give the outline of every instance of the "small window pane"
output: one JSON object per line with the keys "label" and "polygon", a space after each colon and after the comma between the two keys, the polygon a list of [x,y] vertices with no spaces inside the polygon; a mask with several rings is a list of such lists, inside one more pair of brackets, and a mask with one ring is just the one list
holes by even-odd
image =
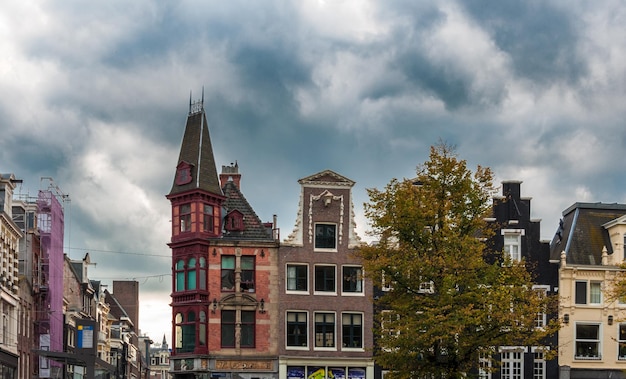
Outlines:
{"label": "small window pane", "polygon": [[287,265],[287,290],[292,291],[308,291],[308,279],[307,275],[308,267],[305,265]]}
{"label": "small window pane", "polygon": [[578,304],[586,304],[587,302],[587,282],[576,282],[575,285],[575,303]]}
{"label": "small window pane", "polygon": [[335,266],[315,266],[315,291],[326,292],[335,292]]}
{"label": "small window pane", "polygon": [[336,248],[336,225],[332,224],[315,224],[315,248],[324,249],[332,249]]}
{"label": "small window pane", "polygon": [[601,302],[601,282],[590,282],[590,303],[593,304],[600,304]]}

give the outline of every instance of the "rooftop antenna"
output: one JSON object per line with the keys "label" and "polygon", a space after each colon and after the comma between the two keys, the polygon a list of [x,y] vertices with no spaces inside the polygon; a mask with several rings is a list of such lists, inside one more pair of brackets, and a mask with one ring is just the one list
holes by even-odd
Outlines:
{"label": "rooftop antenna", "polygon": [[197,101],[192,101],[192,95],[190,90],[189,116],[190,115],[202,112],[204,108],[203,109],[204,97],[204,85],[202,88],[202,95],[201,100]]}

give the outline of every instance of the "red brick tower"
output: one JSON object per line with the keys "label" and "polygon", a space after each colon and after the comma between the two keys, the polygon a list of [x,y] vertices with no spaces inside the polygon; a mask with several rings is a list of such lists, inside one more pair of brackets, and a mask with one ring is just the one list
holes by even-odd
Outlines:
{"label": "red brick tower", "polygon": [[271,224],[262,223],[241,192],[238,165],[222,166],[222,173],[218,178],[203,102],[191,103],[172,188],[167,197],[172,205],[172,236],[169,245],[172,250],[172,351],[170,372],[177,378],[208,378],[216,376],[231,379],[244,372],[254,377],[277,378],[277,333],[276,318],[272,319],[278,295],[277,280],[269,280],[277,271],[277,255],[278,241],[274,239]]}

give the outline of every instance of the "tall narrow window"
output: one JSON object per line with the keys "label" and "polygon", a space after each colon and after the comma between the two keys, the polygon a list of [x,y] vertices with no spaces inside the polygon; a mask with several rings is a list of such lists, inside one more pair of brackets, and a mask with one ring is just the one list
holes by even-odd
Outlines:
{"label": "tall narrow window", "polygon": [[307,335],[308,335],[307,318],[307,312],[287,312],[287,346],[294,347],[304,347],[308,346]]}
{"label": "tall narrow window", "polygon": [[235,256],[222,256],[221,263],[221,287],[223,291],[234,291],[235,287]]}
{"label": "tall narrow window", "polygon": [[619,326],[618,339],[618,359],[621,360],[626,360],[626,324],[620,324]]}
{"label": "tall narrow window", "polygon": [[[535,328],[542,328],[546,326],[547,322],[547,318],[546,309],[545,305],[543,305],[540,311],[536,313],[535,322]],[[533,288],[537,295],[540,299],[545,299],[549,287],[539,286],[534,286]]]}
{"label": "tall narrow window", "polygon": [[195,313],[191,311],[187,313],[186,317],[184,317],[183,313],[177,313],[175,317],[175,347],[178,352],[190,352],[194,350],[195,346]]}
{"label": "tall narrow window", "polygon": [[240,346],[243,348],[251,348],[255,347],[255,311],[241,311],[241,337]]}
{"label": "tall narrow window", "polygon": [[194,258],[190,258],[188,262],[187,281],[187,289],[190,290],[195,290],[196,288],[196,259]]}
{"label": "tall narrow window", "polygon": [[336,292],[335,283],[335,266],[323,266],[315,266],[315,292]]}
{"label": "tall narrow window", "polygon": [[207,232],[212,233],[214,229],[214,221],[213,206],[211,205],[204,204],[203,209],[203,231]]}
{"label": "tall narrow window", "polygon": [[335,347],[335,315],[332,313],[315,313],[315,347],[330,348]]}
{"label": "tall narrow window", "polygon": [[287,291],[308,291],[308,266],[301,264],[287,264]]}
{"label": "tall narrow window", "polygon": [[520,250],[521,244],[521,235],[518,233],[504,233],[504,252],[509,256],[512,261],[521,261],[521,254]]}
{"label": "tall narrow window", "polygon": [[232,310],[221,310],[221,347],[235,347],[235,337],[236,315],[236,311]]}
{"label": "tall narrow window", "polygon": [[363,329],[362,314],[354,313],[344,313],[342,316],[342,346],[345,348],[363,348]]}
{"label": "tall narrow window", "polygon": [[362,282],[363,284],[362,272],[362,268],[353,266],[342,266],[342,292],[358,293],[362,293],[363,289]]}
{"label": "tall narrow window", "polygon": [[592,304],[601,304],[602,300],[601,296],[602,292],[601,289],[602,283],[600,282],[590,282],[589,285],[589,303]]}
{"label": "tall narrow window", "polygon": [[183,351],[190,352],[194,350],[195,344],[195,320],[196,322],[195,313],[191,311],[187,313],[187,319],[183,326]]}
{"label": "tall narrow window", "polygon": [[185,289],[185,265],[184,260],[181,259],[176,262],[175,271],[175,285],[176,291],[184,291]]}
{"label": "tall narrow window", "polygon": [[479,366],[478,379],[491,379],[492,377],[491,373],[492,371],[492,362],[490,357],[489,354],[485,353],[480,353],[479,358]]}
{"label": "tall narrow window", "polygon": [[200,257],[199,260],[199,265],[198,269],[199,275],[199,289],[206,290],[207,288],[207,273],[206,260],[204,257]]}
{"label": "tall narrow window", "polygon": [[179,212],[180,232],[187,232],[191,231],[191,205],[189,204],[184,204],[179,206]]}
{"label": "tall narrow window", "polygon": [[179,351],[182,351],[183,343],[183,328],[182,330],[183,317],[182,313],[177,313],[175,317],[175,349]]}
{"label": "tall narrow window", "polygon": [[546,364],[544,352],[539,350],[533,351],[533,379],[546,379]]}
{"label": "tall narrow window", "polygon": [[332,224],[320,224],[315,224],[315,249],[336,249],[336,225]]}
{"label": "tall narrow window", "polygon": [[199,331],[198,335],[199,345],[204,346],[206,345],[206,324],[207,320],[206,318],[206,314],[204,311],[200,311],[199,316]]}
{"label": "tall narrow window", "polygon": [[575,303],[578,304],[587,304],[587,282],[585,281],[578,281],[576,282],[575,283]]}
{"label": "tall narrow window", "polygon": [[255,256],[241,256],[241,292],[255,292]]}
{"label": "tall narrow window", "polygon": [[522,352],[518,351],[502,351],[501,354],[501,379],[523,379],[523,356]]}

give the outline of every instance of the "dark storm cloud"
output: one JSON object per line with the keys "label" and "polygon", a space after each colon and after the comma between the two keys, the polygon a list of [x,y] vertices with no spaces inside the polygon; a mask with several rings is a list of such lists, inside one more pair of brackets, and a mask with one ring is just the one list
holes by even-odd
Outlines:
{"label": "dark storm cloud", "polygon": [[328,168],[355,180],[355,209],[361,238],[367,226],[361,211],[367,188],[382,188],[393,178],[414,177],[416,166],[427,159],[429,146],[441,140],[457,146],[459,155],[473,168],[477,164],[493,167],[497,179],[524,180],[523,195],[533,197],[533,217],[543,218],[542,236],[550,238],[562,210],[576,201],[625,202],[625,182],[614,161],[626,149],[625,60],[623,22],[626,9],[620,1],[591,6],[583,2],[507,2],[503,3],[398,1],[393,2],[335,1],[204,2],[106,1],[86,6],[77,0],[43,2],[5,2],[0,5],[0,19],[12,33],[0,40],[4,60],[0,60],[0,156],[2,169],[24,179],[23,189],[38,190],[41,176],[51,176],[72,199],[66,222],[73,260],[89,252],[96,265],[89,277],[106,280],[134,278],[140,282],[142,300],[152,295],[165,314],[153,337],[168,329],[171,261],[158,255],[169,253],[171,207],[165,196],[171,185],[190,100],[199,100],[204,87],[204,101],[218,170],[236,160],[241,168],[243,193],[264,222],[277,213],[283,239],[293,230],[300,192],[298,179]]}
{"label": "dark storm cloud", "polygon": [[562,81],[575,84],[588,73],[587,65],[583,57],[579,56],[580,33],[583,26],[578,15],[569,12],[568,7],[551,2],[539,1],[519,1],[489,2],[482,0],[469,0],[460,3],[490,35],[499,48],[511,56],[516,75],[529,79],[540,85],[550,85],[555,82]]}

